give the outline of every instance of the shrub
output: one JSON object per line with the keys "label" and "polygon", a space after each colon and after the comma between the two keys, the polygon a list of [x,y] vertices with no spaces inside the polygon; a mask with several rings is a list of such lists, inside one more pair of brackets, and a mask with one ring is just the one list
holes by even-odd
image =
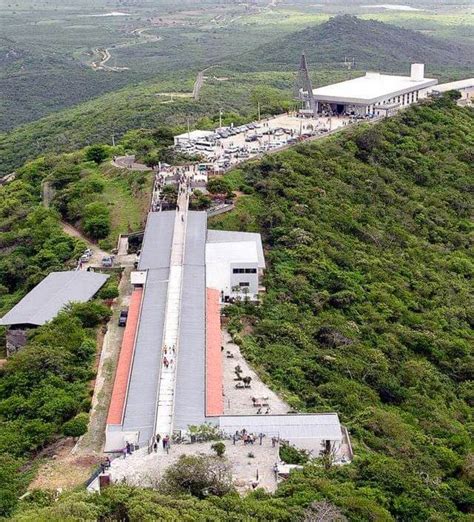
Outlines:
{"label": "shrub", "polygon": [[218,457],[223,457],[223,456],[225,452],[226,448],[225,444],[221,441],[220,441],[213,444],[212,443],[211,449],[215,452]]}
{"label": "shrub", "polygon": [[301,465],[306,463],[309,459],[309,455],[307,451],[297,449],[289,444],[284,443],[280,445],[279,454],[281,460],[287,464],[297,464]]}
{"label": "shrub", "polygon": [[74,303],[68,307],[86,328],[94,327],[111,318],[112,312],[108,307],[97,301],[91,301],[93,302],[81,303]]}
{"label": "shrub", "polygon": [[89,418],[88,414],[84,413],[80,413],[72,419],[63,424],[62,431],[64,435],[76,438],[81,436],[87,432]]}
{"label": "shrub", "polygon": [[86,149],[85,157],[87,161],[92,161],[98,164],[102,163],[106,159],[108,155],[107,148],[102,145],[92,145]]}
{"label": "shrub", "polygon": [[173,465],[167,468],[161,481],[159,487],[160,490],[171,493],[187,493],[199,498],[203,498],[209,495],[221,496],[229,492],[233,489],[232,484],[232,478],[229,464],[221,458],[208,456],[181,455],[178,461]]}
{"label": "shrub", "polygon": [[119,291],[118,286],[116,283],[112,283],[105,286],[99,291],[98,296],[101,299],[113,299],[119,296]]}

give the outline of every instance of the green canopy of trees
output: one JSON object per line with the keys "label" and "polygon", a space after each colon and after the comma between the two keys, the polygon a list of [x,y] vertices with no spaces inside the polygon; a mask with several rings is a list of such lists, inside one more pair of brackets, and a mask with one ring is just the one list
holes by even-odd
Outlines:
{"label": "green canopy of trees", "polygon": [[[241,333],[243,317],[253,325],[252,335],[239,335],[245,355],[287,396],[293,407],[308,411],[337,411],[352,433],[356,456],[354,464],[340,469],[299,474],[282,485],[277,493],[292,502],[297,490],[309,492],[308,501],[321,494],[338,505],[351,520],[465,520],[472,503],[472,389],[473,354],[472,301],[473,252],[469,240],[472,203],[474,114],[471,109],[458,108],[450,95],[412,108],[378,124],[349,129],[335,137],[302,145],[244,168],[240,174],[240,187],[253,194],[239,198],[235,219],[231,214],[218,218],[219,226],[246,229],[256,223],[264,235],[269,268],[263,285],[268,289],[259,308],[243,305],[230,311],[232,332]],[[385,515],[366,514],[369,499]]]}
{"label": "green canopy of trees", "polygon": [[[62,433],[73,438],[81,435],[86,431],[90,404],[89,382],[93,377],[92,363],[96,350],[95,327],[110,317],[111,311],[98,301],[71,305],[50,322],[31,331],[27,345],[8,360],[1,370],[0,391],[0,475],[15,476],[19,471],[21,459],[30,456]],[[3,484],[7,501],[0,505],[0,516],[5,516],[13,509],[19,496],[18,485],[20,477]]]}

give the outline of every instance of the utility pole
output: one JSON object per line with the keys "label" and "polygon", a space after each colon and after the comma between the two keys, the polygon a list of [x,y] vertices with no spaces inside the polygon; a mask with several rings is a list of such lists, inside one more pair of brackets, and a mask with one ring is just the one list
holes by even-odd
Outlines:
{"label": "utility pole", "polygon": [[113,132],[112,137],[112,146],[115,147],[115,136]]}
{"label": "utility pole", "polygon": [[222,108],[220,108],[219,111],[219,127],[221,130],[222,126]]}
{"label": "utility pole", "polygon": [[260,103],[258,100],[257,105],[258,116],[258,120],[259,122],[261,118],[260,111]]}
{"label": "utility pole", "polygon": [[187,128],[188,138],[188,142],[190,142],[190,124],[189,117],[187,117]]}

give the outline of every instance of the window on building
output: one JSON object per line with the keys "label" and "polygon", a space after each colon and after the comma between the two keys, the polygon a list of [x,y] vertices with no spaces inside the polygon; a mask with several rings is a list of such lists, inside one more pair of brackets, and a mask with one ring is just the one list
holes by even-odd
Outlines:
{"label": "window on building", "polygon": [[249,274],[253,274],[257,273],[257,269],[255,268],[233,268],[233,274],[242,274],[244,273]]}
{"label": "window on building", "polygon": [[239,286],[242,287],[249,287],[250,285],[250,283],[248,282],[239,282]]}

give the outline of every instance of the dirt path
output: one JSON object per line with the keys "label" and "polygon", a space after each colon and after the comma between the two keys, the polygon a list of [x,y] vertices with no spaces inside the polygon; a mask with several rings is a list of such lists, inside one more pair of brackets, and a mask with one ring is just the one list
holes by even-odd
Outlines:
{"label": "dirt path", "polygon": [[200,91],[202,87],[204,84],[205,76],[204,78],[204,73],[210,69],[216,66],[217,65],[211,65],[199,72],[196,79],[194,84],[193,89],[192,95],[195,100],[199,100]]}
{"label": "dirt path", "polygon": [[108,324],[106,333],[103,340],[95,383],[88,432],[80,439],[73,452],[77,455],[101,455],[105,440],[106,420],[114,381],[115,371],[120,351],[124,329],[118,326],[118,316],[121,310],[128,307],[132,290],[130,279],[131,266],[123,270],[119,286],[119,295],[112,308],[113,314]]}
{"label": "dirt path", "polygon": [[88,263],[84,263],[83,266],[86,267],[90,265],[96,266],[100,266],[102,258],[110,255],[111,254],[99,248],[96,244],[92,243],[89,239],[82,234],[83,233],[71,225],[65,222],[61,222],[62,230],[68,235],[83,240],[92,251],[92,255]]}
{"label": "dirt path", "polygon": [[[116,72],[124,71],[129,69],[129,67],[119,66],[111,66],[106,64],[112,58],[110,50],[113,48],[95,48],[93,51],[98,58],[91,62],[91,67],[95,70],[102,70]],[[113,47],[114,50],[127,47],[132,47],[138,45],[155,42],[162,40],[161,36],[146,34],[146,31],[153,28],[138,28],[130,32],[130,35],[138,39],[136,41],[126,42],[118,44]]]}

